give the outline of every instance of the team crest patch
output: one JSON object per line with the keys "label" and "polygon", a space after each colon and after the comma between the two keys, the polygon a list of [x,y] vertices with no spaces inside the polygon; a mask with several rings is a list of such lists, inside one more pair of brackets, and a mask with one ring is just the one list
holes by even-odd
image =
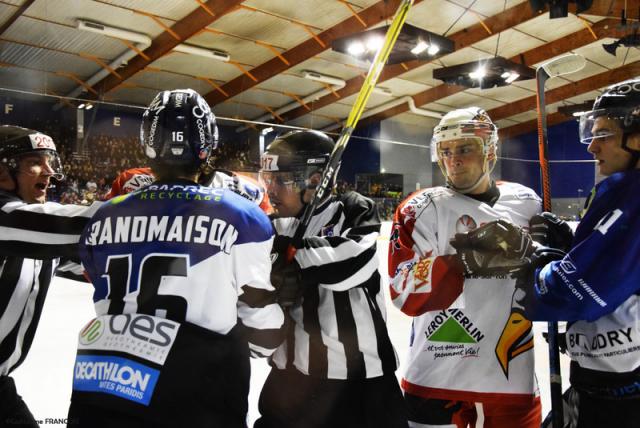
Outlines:
{"label": "team crest patch", "polygon": [[477,224],[474,219],[470,216],[464,213],[456,222],[456,233],[463,233],[468,232],[477,228]]}

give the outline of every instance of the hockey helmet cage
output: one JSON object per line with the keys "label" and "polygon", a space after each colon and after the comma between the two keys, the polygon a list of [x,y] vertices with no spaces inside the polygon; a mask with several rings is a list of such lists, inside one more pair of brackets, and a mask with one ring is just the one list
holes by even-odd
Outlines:
{"label": "hockey helmet cage", "polygon": [[140,131],[140,139],[145,155],[151,162],[177,166],[200,166],[207,163],[211,155],[218,145],[218,132],[215,117],[205,99],[192,89],[178,89],[180,90],[162,91],[156,96],[144,113]]}
{"label": "hockey helmet cage", "polygon": [[317,183],[313,183],[309,180],[314,174],[322,172],[327,165],[335,145],[334,141],[324,133],[312,130],[290,131],[277,137],[268,147],[261,159],[261,179],[264,185],[268,187],[272,179],[277,178],[284,183],[294,185],[297,189],[314,188]]}
{"label": "hockey helmet cage", "polygon": [[53,172],[51,176],[58,180],[62,180],[64,176],[62,165],[53,139],[49,136],[34,130],[10,125],[2,125],[0,128],[0,163],[6,166],[13,175],[18,171],[18,164],[20,156],[36,153],[42,153],[49,156],[49,165]]}

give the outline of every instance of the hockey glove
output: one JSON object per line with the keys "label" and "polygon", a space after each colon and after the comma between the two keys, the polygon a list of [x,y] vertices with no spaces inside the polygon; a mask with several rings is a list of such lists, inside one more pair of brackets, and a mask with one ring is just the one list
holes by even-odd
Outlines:
{"label": "hockey glove", "polygon": [[455,235],[454,239],[451,241],[451,245],[458,250],[465,248],[472,249],[478,251],[496,252],[501,253],[505,258],[510,259],[520,260],[530,255],[533,251],[532,238],[524,229],[507,221],[500,219],[485,224],[469,232]]}
{"label": "hockey glove", "polygon": [[527,301],[535,298],[534,296],[535,272],[549,263],[553,261],[560,260],[565,256],[566,252],[557,249],[546,247],[538,247],[531,256],[526,259],[526,266],[518,271],[513,275],[516,279],[514,299],[514,306],[524,310],[528,306]]}
{"label": "hockey glove", "polygon": [[274,240],[273,249],[271,255],[272,263],[272,267],[270,279],[272,284],[276,290],[278,303],[284,308],[292,306],[299,302],[302,296],[304,289],[301,267],[295,259],[288,261],[286,254],[292,239],[289,237],[277,235]]}
{"label": "hockey glove", "polygon": [[526,256],[530,255],[533,250],[532,240],[529,234],[521,228],[501,219],[486,224],[469,232],[456,234],[450,242],[455,249],[463,266],[465,276],[479,276],[488,277],[515,274],[527,266]]}
{"label": "hockey glove", "polygon": [[530,229],[530,233],[534,241],[544,246],[559,249],[563,251],[569,251],[573,240],[573,231],[568,223],[558,217],[554,214],[549,212],[544,212],[533,216],[529,221]]}

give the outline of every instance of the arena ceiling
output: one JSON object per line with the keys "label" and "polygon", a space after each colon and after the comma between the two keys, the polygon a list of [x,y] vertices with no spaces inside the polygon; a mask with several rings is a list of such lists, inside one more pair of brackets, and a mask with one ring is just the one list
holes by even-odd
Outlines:
{"label": "arena ceiling", "polygon": [[[347,115],[367,72],[368,64],[331,50],[332,39],[389,23],[401,0],[4,0],[0,0],[0,88],[145,106],[159,90],[190,87],[204,94],[218,116],[325,129],[340,127]],[[547,82],[547,98],[550,124],[571,119],[556,110],[559,106],[577,104],[594,98],[607,85],[640,75],[640,53],[636,47],[620,47],[613,56],[603,50],[602,43],[610,43],[637,30],[640,0],[595,0],[588,11],[577,16],[571,3],[569,17],[550,20],[548,11],[533,11],[528,0],[416,0],[406,22],[450,38],[455,42],[455,51],[432,61],[416,60],[385,67],[363,117],[361,124],[392,118],[401,122],[432,128],[438,120],[415,111],[446,112],[453,108],[475,105],[485,108],[502,129],[503,137],[535,130],[535,80],[519,81],[509,86],[483,90],[446,85],[431,76],[434,69],[500,55],[533,67],[568,52],[583,54],[588,65],[579,72]],[[79,23],[98,24],[126,32],[89,32]],[[335,78],[331,83],[309,80],[303,76],[306,70]],[[194,54],[193,47],[220,52],[209,57]],[[621,25],[622,8],[628,10],[629,19],[626,26]],[[215,59],[228,53],[228,62]]]}

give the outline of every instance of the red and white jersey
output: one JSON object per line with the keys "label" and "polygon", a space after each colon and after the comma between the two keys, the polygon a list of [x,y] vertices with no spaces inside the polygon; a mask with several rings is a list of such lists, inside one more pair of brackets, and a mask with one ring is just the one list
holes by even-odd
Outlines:
{"label": "red and white jersey", "polygon": [[527,228],[529,219],[541,210],[540,198],[530,189],[519,184],[502,182],[497,184],[500,195],[493,206],[445,187],[430,188],[416,192],[403,201],[396,211],[389,247],[390,294],[394,304],[413,319],[410,348],[402,385],[405,392],[426,398],[480,402],[522,403],[529,402],[538,392],[534,373],[533,336],[530,322],[511,312],[515,280],[508,277],[478,278],[464,278],[453,247],[449,243],[456,233],[466,232],[492,220],[503,219]]}

